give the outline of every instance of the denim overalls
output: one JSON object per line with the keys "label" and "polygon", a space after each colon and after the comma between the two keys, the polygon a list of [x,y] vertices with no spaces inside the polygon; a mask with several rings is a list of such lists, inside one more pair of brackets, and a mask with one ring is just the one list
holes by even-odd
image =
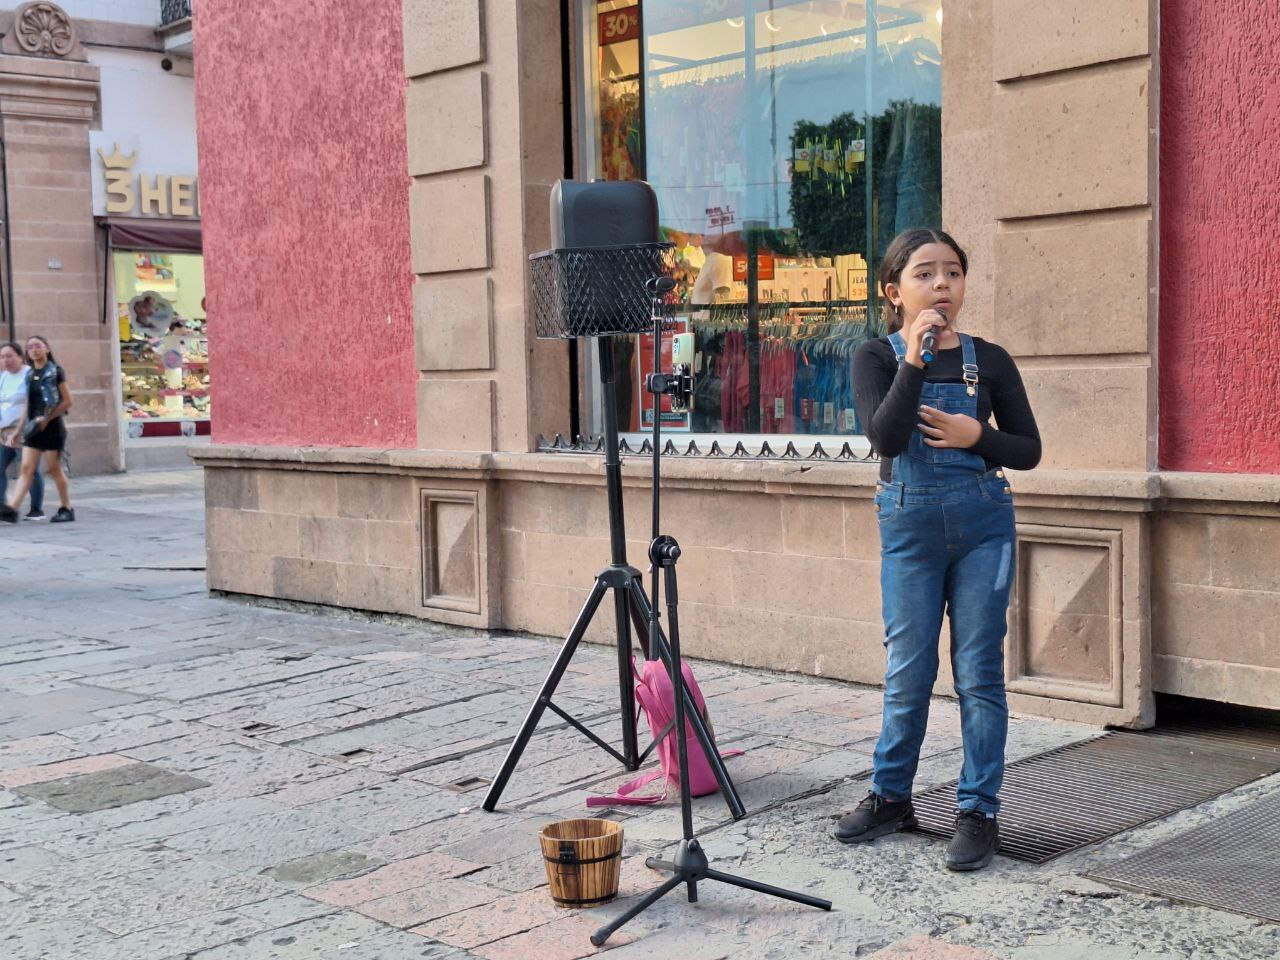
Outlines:
{"label": "denim overalls", "polygon": [[[1003,657],[1006,616],[1014,570],[1015,526],[1012,498],[1003,470],[987,470],[984,459],[968,450],[932,447],[924,443],[924,434],[915,429],[906,450],[893,460],[892,481],[879,484],[875,505],[882,547],[881,584],[887,660],[882,729],[874,757],[873,789],[888,801],[909,798],[926,729],[931,690],[937,676],[941,622],[945,607],[950,615],[952,666],[961,715],[964,762],[957,790],[957,809],[998,812],[1008,722]],[[978,371],[972,338],[962,333],[964,384],[924,383],[919,403],[950,413],[963,413],[976,418]],[[899,332],[889,338],[900,364],[904,359],[907,345]]]}

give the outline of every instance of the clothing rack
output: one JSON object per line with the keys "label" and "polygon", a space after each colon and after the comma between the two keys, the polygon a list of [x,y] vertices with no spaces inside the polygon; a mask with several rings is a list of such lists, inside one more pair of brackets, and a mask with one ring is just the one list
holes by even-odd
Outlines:
{"label": "clothing rack", "polygon": [[[801,349],[807,357],[830,357],[850,358],[862,342],[880,334],[879,324],[868,324],[865,302],[859,301],[832,301],[834,302],[762,303],[757,305],[757,341],[762,352]],[[718,304],[710,306],[705,317],[690,317],[690,328],[703,339],[729,332],[748,333],[746,304]]]}

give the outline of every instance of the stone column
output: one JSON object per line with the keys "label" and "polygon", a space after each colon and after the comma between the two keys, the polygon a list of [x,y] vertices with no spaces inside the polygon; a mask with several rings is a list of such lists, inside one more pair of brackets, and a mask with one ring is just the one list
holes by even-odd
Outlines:
{"label": "stone column", "polygon": [[51,342],[58,362],[67,370],[75,406],[68,418],[69,448],[77,474],[120,469],[117,402],[114,383],[116,327],[104,321],[101,262],[104,251],[95,232],[92,208],[89,130],[97,115],[100,92],[98,68],[87,63],[68,16],[51,3],[28,3],[16,10],[14,26],[0,46],[0,135],[3,139],[7,177],[14,313],[18,339],[39,333]]}
{"label": "stone column", "polygon": [[534,410],[567,407],[569,390],[563,345],[539,343],[529,334],[527,320],[527,252],[546,245],[548,188],[563,170],[559,4],[553,0],[404,0],[405,69],[410,81],[406,99],[408,136],[413,269],[418,278],[415,293],[415,325],[419,371],[419,445],[422,449],[525,452],[532,449]]}
{"label": "stone column", "polygon": [[[528,327],[527,253],[547,245],[549,188],[564,168],[559,3],[551,0],[404,0],[404,28],[410,205],[417,369],[419,447],[426,451],[529,452],[540,429],[565,421],[569,392],[565,344],[535,341]],[[422,607],[431,618],[475,626],[493,626],[499,623],[497,489],[495,482],[478,476],[473,479],[440,478],[417,484],[423,577]]]}

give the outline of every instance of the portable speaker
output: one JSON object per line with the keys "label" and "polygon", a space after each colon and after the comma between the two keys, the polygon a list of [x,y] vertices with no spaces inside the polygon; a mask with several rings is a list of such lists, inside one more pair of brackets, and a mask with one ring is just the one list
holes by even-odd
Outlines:
{"label": "portable speaker", "polygon": [[553,184],[550,201],[552,247],[556,249],[657,243],[659,239],[658,204],[656,194],[650,185],[643,181],[602,181],[582,182],[562,179]]}

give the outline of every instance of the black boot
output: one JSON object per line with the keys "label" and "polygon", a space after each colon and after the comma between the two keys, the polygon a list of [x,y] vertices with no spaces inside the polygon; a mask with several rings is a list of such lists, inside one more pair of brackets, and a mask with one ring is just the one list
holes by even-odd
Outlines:
{"label": "black boot", "polygon": [[873,791],[861,802],[855,810],[841,818],[832,832],[836,839],[844,843],[866,842],[897,831],[914,828],[917,824],[911,800],[897,801],[887,801]]}
{"label": "black boot", "polygon": [[990,863],[998,847],[999,831],[996,819],[978,811],[970,810],[956,813],[955,832],[948,846],[945,859],[947,868],[956,871],[972,871],[982,869]]}

